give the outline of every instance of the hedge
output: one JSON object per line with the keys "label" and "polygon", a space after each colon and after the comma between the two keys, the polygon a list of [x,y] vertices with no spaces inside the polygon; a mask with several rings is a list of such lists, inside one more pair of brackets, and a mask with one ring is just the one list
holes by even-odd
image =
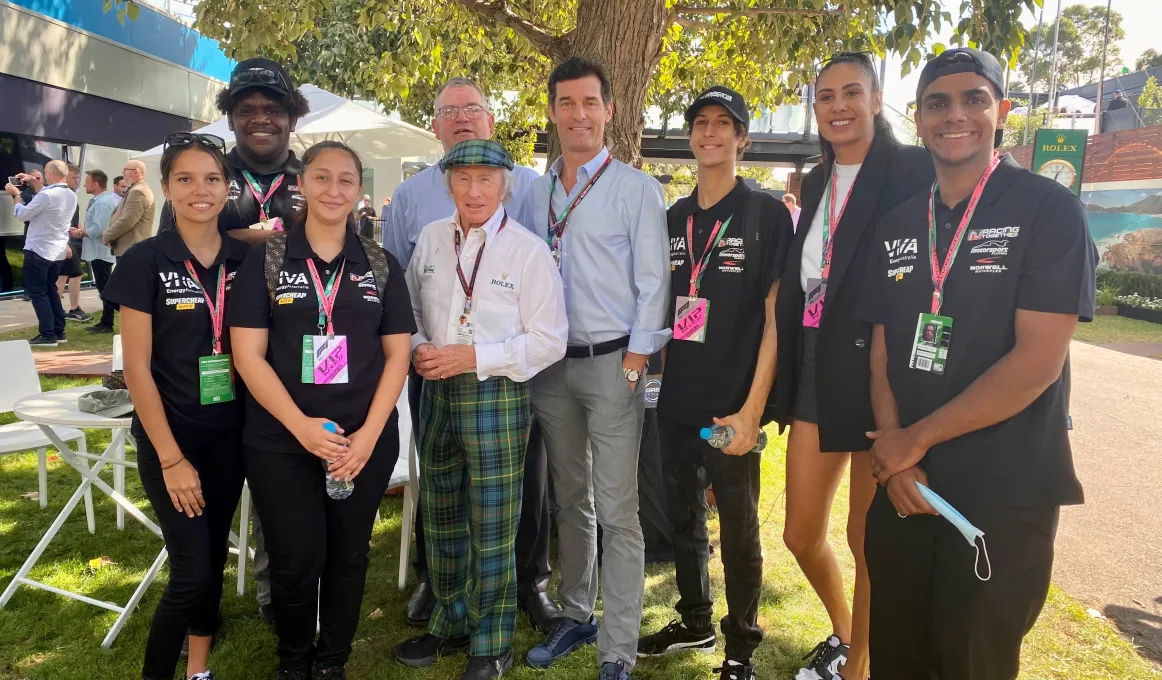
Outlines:
{"label": "hedge", "polygon": [[1103,268],[1097,271],[1097,281],[1099,287],[1108,286],[1118,289],[1118,295],[1139,295],[1150,298],[1162,298],[1162,276],[1138,272],[1118,271]]}

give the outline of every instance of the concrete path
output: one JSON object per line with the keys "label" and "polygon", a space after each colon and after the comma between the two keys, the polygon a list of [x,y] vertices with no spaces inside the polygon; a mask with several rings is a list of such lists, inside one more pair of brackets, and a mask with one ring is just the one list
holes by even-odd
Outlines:
{"label": "concrete path", "polygon": [[1143,357],[1158,358],[1162,358],[1162,343],[1142,343],[1117,343],[1103,344],[1098,346],[1116,351]]}
{"label": "concrete path", "polygon": [[36,351],[34,356],[38,372],[42,375],[87,376],[105,377],[112,373],[112,353],[84,351]]}
{"label": "concrete path", "polygon": [[[35,313],[30,303],[17,298],[0,302],[0,333],[38,325]],[[98,293],[95,289],[81,291],[81,308],[90,314],[99,316],[102,306]],[[67,294],[64,303],[67,308]]]}
{"label": "concrete path", "polygon": [[1054,580],[1068,592],[1111,619],[1145,656],[1162,664],[1162,362],[1074,341],[1071,352],[1072,372],[1071,414],[1074,426],[1071,438],[1077,473],[1085,488],[1086,505],[1063,508],[1058,535]]}

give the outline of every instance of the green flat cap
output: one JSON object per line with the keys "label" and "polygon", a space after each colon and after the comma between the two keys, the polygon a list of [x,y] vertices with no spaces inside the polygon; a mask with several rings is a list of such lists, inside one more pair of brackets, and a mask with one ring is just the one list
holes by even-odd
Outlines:
{"label": "green flat cap", "polygon": [[458,142],[440,161],[441,168],[445,171],[452,167],[461,166],[490,166],[512,170],[515,162],[501,144],[492,140],[480,139],[474,139]]}

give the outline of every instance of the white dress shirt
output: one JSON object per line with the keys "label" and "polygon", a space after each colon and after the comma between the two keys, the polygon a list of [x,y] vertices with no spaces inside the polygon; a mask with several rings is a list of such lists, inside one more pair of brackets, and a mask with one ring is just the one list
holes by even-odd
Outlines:
{"label": "white dress shirt", "polygon": [[77,196],[65,183],[58,183],[43,187],[26,206],[17,200],[13,211],[16,218],[29,223],[24,246],[24,250],[30,250],[46,260],[57,261],[65,259],[72,217],[77,207]]}
{"label": "white dress shirt", "polygon": [[[477,376],[481,381],[498,375],[522,383],[564,357],[568,332],[562,281],[546,243],[509,216],[505,227],[500,229],[506,213],[502,205],[484,226],[461,232],[460,266],[469,283],[480,247],[485,247],[474,286],[472,309]],[[428,224],[419,234],[411,264],[405,273],[418,331],[412,337],[412,349],[428,341],[439,348],[456,343],[457,331],[466,296],[456,271],[455,230],[461,230],[458,214]]]}

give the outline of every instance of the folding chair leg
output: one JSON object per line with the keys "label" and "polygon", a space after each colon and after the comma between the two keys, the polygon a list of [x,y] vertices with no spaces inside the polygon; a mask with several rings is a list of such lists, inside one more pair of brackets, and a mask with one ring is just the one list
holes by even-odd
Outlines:
{"label": "folding chair leg", "polygon": [[47,508],[47,449],[43,447],[37,450],[38,462],[38,487],[40,508]]}
{"label": "folding chair leg", "polygon": [[241,510],[240,517],[238,550],[237,595],[243,595],[245,591],[246,568],[248,556],[248,541],[250,533],[250,513],[251,498],[248,486],[244,485],[241,497],[240,506]]}
{"label": "folding chair leg", "polygon": [[[86,487],[84,497],[86,514],[87,528],[90,534],[95,534],[95,519],[93,507],[93,498],[91,486]],[[81,453],[88,453],[87,440],[83,435],[80,439],[76,440],[77,451]],[[81,463],[87,465],[89,463]]]}
{"label": "folding chair leg", "polygon": [[403,515],[401,529],[400,559],[398,581],[398,587],[401,591],[406,588],[411,540],[411,536],[414,528],[416,495],[413,488],[414,484],[410,482],[405,486]]}

